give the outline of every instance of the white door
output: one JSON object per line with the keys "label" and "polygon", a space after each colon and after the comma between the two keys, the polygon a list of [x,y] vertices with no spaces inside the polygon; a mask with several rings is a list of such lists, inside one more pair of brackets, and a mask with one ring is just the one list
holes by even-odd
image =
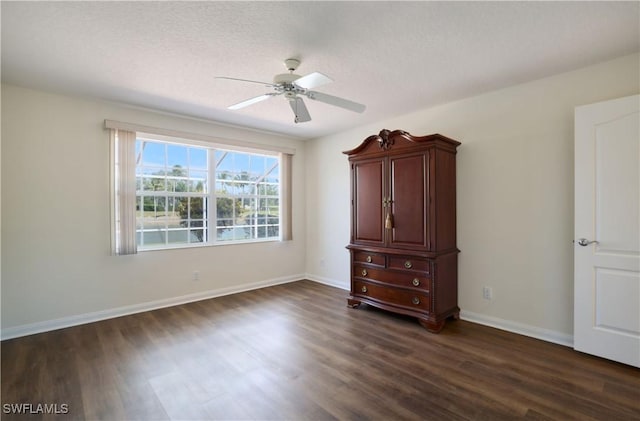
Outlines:
{"label": "white door", "polygon": [[640,368],[640,104],[640,94],[609,101],[577,107],[575,111],[575,226],[574,283],[574,346],[576,350],[635,366]]}

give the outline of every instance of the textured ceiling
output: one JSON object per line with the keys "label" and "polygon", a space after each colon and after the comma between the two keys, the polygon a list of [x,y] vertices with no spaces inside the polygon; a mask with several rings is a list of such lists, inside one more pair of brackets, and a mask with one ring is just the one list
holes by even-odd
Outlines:
{"label": "textured ceiling", "polygon": [[[1,2],[2,82],[68,94],[99,98],[303,138],[312,138],[473,95],[570,70],[640,50],[640,2],[10,2]],[[359,114],[306,99],[312,122],[294,124],[292,111],[282,96],[234,112],[225,107],[268,91],[263,86],[213,78],[225,76],[270,82],[274,74],[286,72],[282,60],[291,57],[301,59],[300,76],[317,70],[330,76],[335,81],[316,90],[366,104],[368,110]]]}

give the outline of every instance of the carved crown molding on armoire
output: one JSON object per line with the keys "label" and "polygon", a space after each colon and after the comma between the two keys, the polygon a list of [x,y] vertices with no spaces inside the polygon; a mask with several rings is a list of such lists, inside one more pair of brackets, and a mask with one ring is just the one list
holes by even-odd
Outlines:
{"label": "carved crown molding on armoire", "polygon": [[401,130],[390,131],[385,129],[378,134],[367,137],[358,147],[344,152],[348,156],[351,168],[351,238],[348,247],[351,257],[351,288],[348,305],[354,308],[364,303],[390,311],[416,317],[423,326],[432,332],[440,332],[449,316],[458,319],[460,310],[457,304],[457,255],[459,251],[456,245],[456,149],[461,143],[439,134],[415,136]]}

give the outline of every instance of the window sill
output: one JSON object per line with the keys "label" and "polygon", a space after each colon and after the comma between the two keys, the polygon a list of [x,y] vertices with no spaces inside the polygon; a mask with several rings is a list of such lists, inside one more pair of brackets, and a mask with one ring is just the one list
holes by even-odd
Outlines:
{"label": "window sill", "polygon": [[241,245],[252,244],[267,243],[280,242],[285,241],[278,238],[273,238],[271,239],[247,240],[228,242],[202,243],[177,244],[173,245],[165,245],[154,247],[137,248],[139,253],[148,252],[169,250],[197,248],[216,247],[222,246]]}

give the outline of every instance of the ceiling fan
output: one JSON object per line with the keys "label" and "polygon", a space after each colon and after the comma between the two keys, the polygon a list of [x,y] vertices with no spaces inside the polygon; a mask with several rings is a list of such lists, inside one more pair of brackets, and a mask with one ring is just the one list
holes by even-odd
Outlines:
{"label": "ceiling fan", "polygon": [[276,75],[271,83],[242,79],[227,77],[215,77],[218,79],[224,79],[261,84],[274,90],[273,92],[268,92],[262,95],[251,98],[228,107],[231,110],[237,110],[268,99],[276,96],[283,95],[289,102],[290,106],[294,113],[294,123],[309,122],[311,118],[302,97],[306,97],[310,99],[322,102],[356,112],[361,113],[365,110],[366,106],[349,100],[315,91],[310,90],[332,82],[331,78],[319,72],[315,72],[302,76],[295,74],[294,72],[300,64],[299,60],[291,58],[284,61],[284,63],[289,72]]}

